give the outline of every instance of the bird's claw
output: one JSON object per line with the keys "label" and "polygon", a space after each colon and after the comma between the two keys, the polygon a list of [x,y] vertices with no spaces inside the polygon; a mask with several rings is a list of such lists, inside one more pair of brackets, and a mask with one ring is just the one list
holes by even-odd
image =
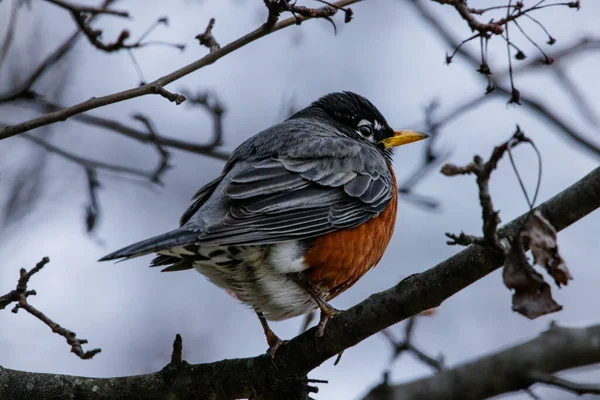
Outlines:
{"label": "bird's claw", "polygon": [[271,331],[272,335],[267,335],[267,340],[269,347],[266,353],[273,359],[275,358],[275,355],[280,346],[285,344],[289,341],[285,340],[282,340],[277,336],[273,333]]}
{"label": "bird's claw", "polygon": [[330,319],[334,317],[338,314],[342,312],[330,306],[331,307],[327,308],[321,310],[320,319],[316,329],[316,337],[321,337],[324,335],[324,331],[327,323]]}

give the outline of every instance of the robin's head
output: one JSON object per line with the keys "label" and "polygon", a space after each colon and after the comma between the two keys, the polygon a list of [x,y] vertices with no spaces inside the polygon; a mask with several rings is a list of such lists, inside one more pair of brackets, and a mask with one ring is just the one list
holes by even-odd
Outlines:
{"label": "robin's head", "polygon": [[396,131],[391,128],[384,117],[376,107],[366,98],[357,94],[348,91],[328,94],[313,103],[307,110],[311,110],[332,120],[341,132],[357,140],[365,141],[376,146],[387,154],[391,148],[424,139],[429,136],[419,132],[407,130]]}

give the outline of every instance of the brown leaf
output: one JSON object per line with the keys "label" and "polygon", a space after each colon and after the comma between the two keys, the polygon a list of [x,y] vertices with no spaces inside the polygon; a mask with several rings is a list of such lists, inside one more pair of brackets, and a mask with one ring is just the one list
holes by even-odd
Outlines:
{"label": "brown leaf", "polygon": [[539,210],[536,210],[524,228],[521,234],[521,238],[524,248],[530,247],[534,258],[535,264],[545,267],[548,272],[554,279],[558,287],[562,285],[567,285],[569,280],[573,279],[564,261],[558,251],[556,231],[549,221],[543,217]]}
{"label": "brown leaf", "polygon": [[562,306],[556,303],[552,297],[550,287],[544,280],[541,274],[535,271],[526,258],[521,242],[518,237],[512,245],[510,253],[505,257],[505,266],[503,270],[503,279],[506,286],[510,289],[514,289],[512,309],[530,319],[534,319],[540,316],[562,310]]}
{"label": "brown leaf", "polygon": [[521,291],[516,291],[513,296],[513,302],[512,309],[530,319],[534,319],[540,316],[555,312],[562,310],[563,307],[557,303],[555,301],[552,297],[550,286],[546,282],[542,282],[540,289],[536,292]]}

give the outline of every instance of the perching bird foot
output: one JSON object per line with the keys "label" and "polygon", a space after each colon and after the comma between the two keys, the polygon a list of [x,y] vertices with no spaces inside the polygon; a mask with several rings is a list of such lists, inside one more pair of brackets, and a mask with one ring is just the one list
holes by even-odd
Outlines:
{"label": "perching bird foot", "polygon": [[327,306],[322,308],[321,309],[320,320],[317,326],[316,333],[316,337],[322,337],[324,334],[324,332],[327,322],[341,312],[341,311],[334,308],[327,303],[323,303]]}
{"label": "perching bird foot", "polygon": [[280,346],[285,344],[289,341],[285,340],[282,340],[276,335],[271,331],[271,335],[267,335],[267,340],[269,347],[267,351],[267,353],[273,360],[275,357],[276,353]]}

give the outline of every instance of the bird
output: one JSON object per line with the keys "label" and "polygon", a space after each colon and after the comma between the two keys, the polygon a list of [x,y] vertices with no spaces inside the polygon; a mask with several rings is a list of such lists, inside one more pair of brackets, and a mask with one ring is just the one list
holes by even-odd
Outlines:
{"label": "bird", "polygon": [[315,335],[323,336],[327,321],[339,313],[329,302],[354,284],[380,261],[391,239],[396,221],[398,194],[392,162],[392,148],[428,138],[427,134],[409,130],[393,130],[379,110],[366,97],[345,90],[325,95],[283,121],[252,136],[234,150],[219,176],[202,187],[192,198],[192,203],[182,216],[178,228],[128,246],[103,257],[100,261],[126,259],[156,253],[151,265],[167,272],[195,269],[216,285],[253,309],[261,323],[272,358],[283,342],[270,327],[267,321],[281,321],[320,309],[320,318]]}

